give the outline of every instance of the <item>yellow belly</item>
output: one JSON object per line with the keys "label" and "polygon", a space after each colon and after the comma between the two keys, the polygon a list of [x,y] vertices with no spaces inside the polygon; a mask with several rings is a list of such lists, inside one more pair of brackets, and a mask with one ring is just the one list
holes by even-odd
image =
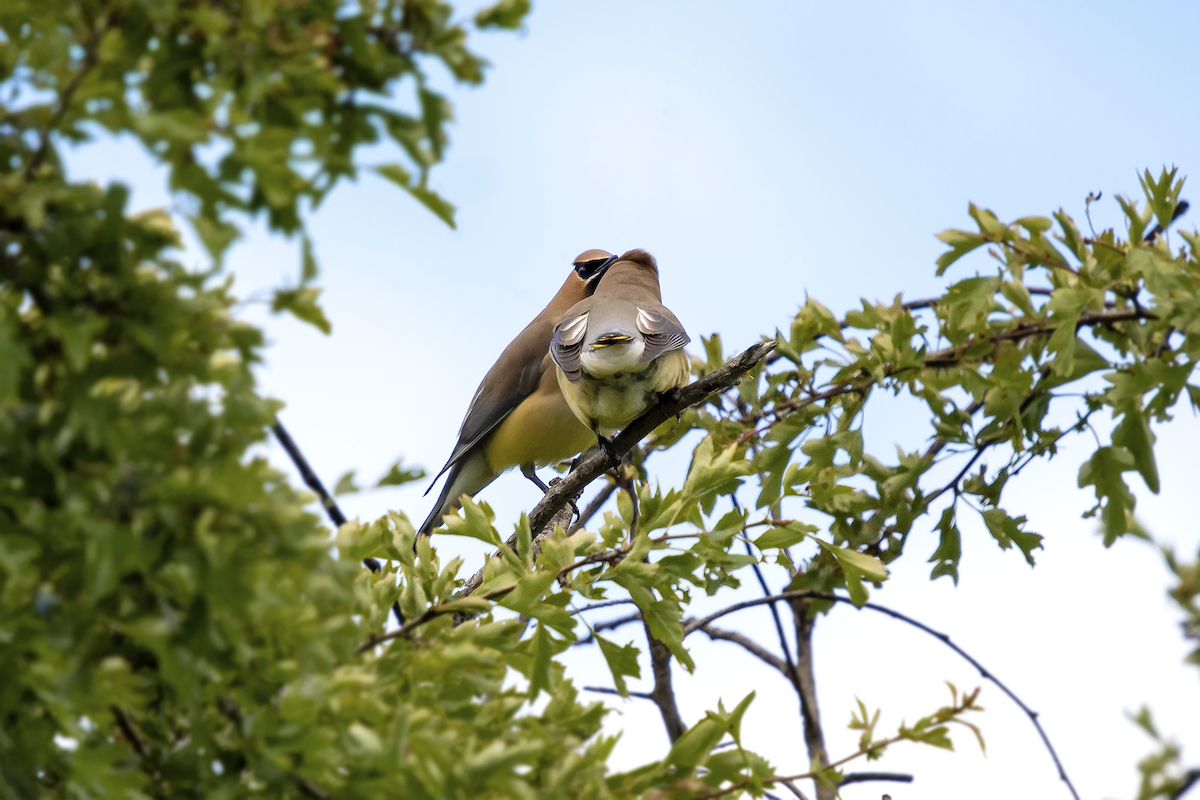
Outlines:
{"label": "yellow belly", "polygon": [[559,462],[572,457],[596,444],[596,439],[591,430],[583,425],[572,411],[557,387],[554,373],[548,370],[543,376],[537,391],[523,401],[497,428],[490,438],[486,452],[489,466],[497,473],[512,467],[531,463],[541,466]]}
{"label": "yellow belly", "polygon": [[656,403],[660,394],[687,385],[690,373],[688,357],[681,348],[664,354],[651,363],[646,370],[600,377],[591,376],[585,370],[577,383],[572,383],[560,370],[556,370],[560,387],[568,405],[578,418],[589,427],[596,425],[605,436],[625,427]]}

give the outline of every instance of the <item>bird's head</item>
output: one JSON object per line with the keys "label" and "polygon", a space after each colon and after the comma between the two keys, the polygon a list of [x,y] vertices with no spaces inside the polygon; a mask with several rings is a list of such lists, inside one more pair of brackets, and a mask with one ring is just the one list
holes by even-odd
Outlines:
{"label": "bird's head", "polygon": [[594,288],[608,268],[618,260],[617,256],[601,249],[592,249],[581,254],[574,260],[573,265],[576,272],[590,287]]}

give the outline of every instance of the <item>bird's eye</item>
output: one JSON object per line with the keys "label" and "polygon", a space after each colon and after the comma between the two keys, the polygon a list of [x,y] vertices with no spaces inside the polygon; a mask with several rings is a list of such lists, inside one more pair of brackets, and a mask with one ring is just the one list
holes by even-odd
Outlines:
{"label": "bird's eye", "polygon": [[599,259],[595,259],[583,262],[575,262],[574,267],[578,275],[587,282],[601,274],[614,262],[618,259],[615,255],[607,258]]}

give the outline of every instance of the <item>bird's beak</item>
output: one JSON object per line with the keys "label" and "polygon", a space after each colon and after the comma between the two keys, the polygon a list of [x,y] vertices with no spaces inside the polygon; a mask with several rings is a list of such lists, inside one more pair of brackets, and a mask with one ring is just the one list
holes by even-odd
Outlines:
{"label": "bird's beak", "polygon": [[574,265],[576,271],[580,278],[586,281],[593,286],[598,282],[609,267],[618,260],[619,256],[613,255],[603,261],[597,260],[578,263]]}

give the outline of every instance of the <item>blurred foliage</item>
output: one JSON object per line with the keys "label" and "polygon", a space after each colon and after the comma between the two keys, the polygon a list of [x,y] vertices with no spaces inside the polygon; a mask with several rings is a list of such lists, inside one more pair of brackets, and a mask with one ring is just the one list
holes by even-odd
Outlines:
{"label": "blurred foliage", "polygon": [[[611,775],[605,764],[615,740],[599,736],[603,705],[583,702],[557,658],[587,626],[572,608],[583,600],[624,599],[636,605],[649,631],[689,671],[687,610],[694,598],[728,592],[759,562],[783,565],[815,614],[829,607],[819,595],[842,591],[859,606],[888,578],[887,565],[912,548],[933,564],[931,577],[960,578],[964,514],[1032,565],[1043,538],[1003,504],[1004,489],[1033,459],[1053,457],[1063,436],[1090,430],[1097,445],[1079,470],[1107,544],[1140,530],[1129,476],[1158,492],[1154,426],[1168,422],[1181,399],[1200,404],[1200,387],[1189,384],[1200,349],[1200,238],[1168,244],[1182,183],[1173,170],[1142,177],[1145,205],[1121,198],[1128,230],[1084,236],[1065,212],[1004,222],[972,205],[976,230],[944,232],[940,273],[981,248],[996,262],[928,300],[868,304],[840,319],[811,299],[775,337],[777,352],[736,387],[659,428],[650,449],[699,440],[679,489],[654,486],[638,470],[636,506],[625,494],[593,529],[536,540],[523,517],[506,545],[486,504],[468,502],[446,531],[496,546],[474,593],[464,595],[460,559],[444,565],[401,513],[338,530],[334,557],[327,532],[299,492],[254,453],[279,405],[257,393],[252,370],[262,357],[262,332],[235,319],[220,259],[249,217],[301,240],[300,281],[278,291],[272,304],[327,331],[303,216],[343,179],[357,175],[363,146],[392,146],[396,160],[374,168],[449,223],[454,209],[428,186],[429,170],[445,155],[450,107],[428,78],[433,63],[455,80],[478,84],[485,64],[467,48],[467,28],[444,2],[10,0],[0,6],[0,764],[0,796],[584,797],[760,795],[783,777],[741,743],[741,721],[753,693],[728,710],[721,702],[642,769]],[[172,216],[160,211],[130,213],[127,188],[70,181],[60,151],[103,132],[135,136],[166,168],[181,212],[214,260],[210,273],[188,272],[174,257],[182,244]],[[950,748],[949,723],[967,725],[978,693],[953,693],[955,702],[882,739],[863,705],[851,718],[861,749],[797,777],[837,786],[841,764],[905,741]],[[872,455],[861,431],[869,400],[878,393],[910,395],[929,411],[927,448]],[[1191,637],[1199,625],[1197,563],[1166,553]],[[619,694],[640,671],[637,648],[595,636]],[[1178,785],[1178,753],[1169,746],[1142,764],[1144,798]],[[474,18],[476,28],[517,29],[530,3],[505,0]],[[709,338],[692,368],[702,376],[724,363],[720,337]],[[400,485],[422,475],[398,461],[376,486]],[[383,636],[392,602],[405,613],[404,627]],[[1099,413],[1116,421],[1106,442],[1092,426]],[[372,575],[355,562],[374,557],[387,565]],[[352,472],[337,483],[339,491],[357,490]]]}

